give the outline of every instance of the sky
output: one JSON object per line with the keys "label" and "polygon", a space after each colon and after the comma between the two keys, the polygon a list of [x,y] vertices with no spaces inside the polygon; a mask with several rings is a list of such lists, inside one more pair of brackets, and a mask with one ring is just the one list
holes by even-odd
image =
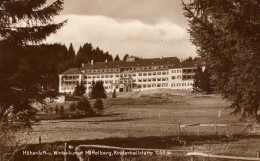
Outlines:
{"label": "sky", "polygon": [[[196,56],[195,48],[189,40],[189,35],[187,31],[188,26],[187,19],[183,16],[183,12],[181,4],[181,0],[64,0],[64,9],[59,16],[55,16],[55,22],[59,22],[67,19],[68,21],[64,27],[55,34],[50,36],[47,40],[48,43],[54,43],[56,42],[64,44],[68,47],[71,42],[77,52],[79,46],[85,43],[92,43],[92,45],[110,53],[114,58],[117,53],[121,58],[126,54],[132,55],[144,58],[169,57],[177,56],[179,58],[186,58],[190,56]],[[50,4],[53,0],[49,0]]]}

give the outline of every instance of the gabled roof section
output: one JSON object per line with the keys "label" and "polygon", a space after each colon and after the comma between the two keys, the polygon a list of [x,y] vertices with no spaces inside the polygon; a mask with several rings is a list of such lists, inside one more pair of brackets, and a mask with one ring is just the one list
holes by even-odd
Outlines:
{"label": "gabled roof section", "polygon": [[123,61],[115,61],[101,62],[97,62],[92,65],[90,65],[88,64],[82,67],[81,70],[94,69],[111,68],[120,68],[129,67],[133,67],[154,66],[167,65],[167,64],[171,65],[175,65],[180,63],[180,60],[176,57],[168,57],[166,58],[162,58],[144,59],[139,59],[135,61],[129,61],[131,62]]}
{"label": "gabled roof section", "polygon": [[91,65],[89,62],[88,64],[85,64],[82,68],[81,66],[80,71],[89,69]]}
{"label": "gabled roof section", "polygon": [[65,71],[66,72],[61,73],[61,75],[74,74],[82,74],[82,72],[77,68],[71,68]]}

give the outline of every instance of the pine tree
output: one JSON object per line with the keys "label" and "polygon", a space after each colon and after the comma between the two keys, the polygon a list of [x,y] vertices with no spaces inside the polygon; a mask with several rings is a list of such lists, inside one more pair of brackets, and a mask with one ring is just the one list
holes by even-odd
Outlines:
{"label": "pine tree", "polygon": [[94,82],[96,81],[93,80],[92,82],[90,94],[90,98],[94,99],[99,98],[107,98],[106,92],[104,87],[102,79],[101,81]]}
{"label": "pine tree", "polygon": [[126,61],[129,56],[129,54],[126,54],[123,58],[124,61]]}
{"label": "pine tree", "polygon": [[112,98],[116,98],[117,97],[116,94],[116,90],[115,88],[112,94]]}
{"label": "pine tree", "polygon": [[211,79],[210,78],[210,74],[208,69],[207,66],[203,72],[202,69],[200,66],[198,66],[194,76],[193,91],[199,92],[203,92],[207,94],[211,94],[213,90],[212,87]]}
{"label": "pine tree", "polygon": [[[48,6],[45,6],[46,0],[9,1],[5,0],[0,2],[0,79],[0,122],[4,122],[9,125],[15,126],[21,128],[30,126],[35,112],[33,111],[32,103],[36,102],[43,103],[45,98],[49,96],[50,92],[42,90],[47,77],[40,68],[40,64],[34,64],[31,60],[25,59],[30,51],[30,45],[37,45],[47,38],[50,34],[54,33],[64,25],[65,21],[60,23],[53,23],[53,17],[59,14],[59,13],[63,8],[63,0],[57,0]],[[12,120],[12,122],[8,122],[8,116],[17,116],[16,120]],[[22,117],[22,121],[18,119]]]}
{"label": "pine tree", "polygon": [[96,84],[93,78],[91,85],[90,89],[91,89],[89,96],[89,97],[93,99],[97,98],[96,88]]}
{"label": "pine tree", "polygon": [[68,53],[69,57],[73,59],[75,56],[75,51],[73,46],[71,42],[68,50]]}
{"label": "pine tree", "polygon": [[79,101],[76,107],[78,110],[83,111],[85,116],[90,116],[94,114],[93,110],[90,104],[90,103],[87,98],[85,98],[81,101]]}
{"label": "pine tree", "polygon": [[71,42],[68,50],[68,67],[74,67],[75,61],[75,51],[73,46]]}
{"label": "pine tree", "polygon": [[95,62],[105,62],[105,60],[110,61],[114,60],[113,59],[112,55],[111,55],[107,52],[105,52],[98,47],[94,48],[93,47],[91,43],[86,43],[81,47],[80,47],[78,52],[76,56],[76,65],[77,67],[81,67],[82,63],[89,63],[92,59]]}
{"label": "pine tree", "polygon": [[114,61],[120,61],[120,59],[118,55],[118,53],[114,59]]}
{"label": "pine tree", "polygon": [[214,1],[196,0],[187,4],[183,3],[183,6],[185,11],[184,15],[188,18],[190,29],[188,30],[190,34],[192,43],[197,46],[197,52],[205,61],[211,75],[212,80],[211,80],[214,85],[214,91],[219,94],[231,102],[231,107],[233,110],[233,114],[239,114],[242,120],[251,119],[256,119],[260,120],[259,110],[260,90],[260,53],[259,55],[260,47],[259,43],[260,41],[260,3],[258,0],[224,1]]}
{"label": "pine tree", "polygon": [[102,102],[101,98],[97,98],[94,104],[94,107],[93,107],[97,112],[99,115],[102,115],[104,110],[103,100]]}
{"label": "pine tree", "polygon": [[86,90],[86,88],[84,84],[82,83],[78,84],[77,84],[74,91],[73,95],[78,96],[83,96],[85,94]]}
{"label": "pine tree", "polygon": [[202,69],[199,65],[199,68],[198,66],[194,76],[193,91],[198,92],[202,91],[201,90],[201,85],[202,73]]}
{"label": "pine tree", "polygon": [[202,74],[201,79],[201,87],[202,91],[206,93],[207,94],[211,94],[213,90],[212,87],[212,85],[210,77],[211,77],[209,71],[207,67],[206,67]]}
{"label": "pine tree", "polygon": [[107,98],[106,92],[103,84],[103,83],[102,79],[101,81],[97,81],[96,84],[96,94],[97,92],[96,98]]}

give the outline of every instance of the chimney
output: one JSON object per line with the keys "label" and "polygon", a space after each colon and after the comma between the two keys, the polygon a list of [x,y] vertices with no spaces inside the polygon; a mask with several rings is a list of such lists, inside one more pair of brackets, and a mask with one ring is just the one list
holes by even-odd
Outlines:
{"label": "chimney", "polygon": [[82,63],[82,68],[84,65],[84,63]]}
{"label": "chimney", "polygon": [[94,61],[95,60],[91,60],[91,65],[93,65]]}

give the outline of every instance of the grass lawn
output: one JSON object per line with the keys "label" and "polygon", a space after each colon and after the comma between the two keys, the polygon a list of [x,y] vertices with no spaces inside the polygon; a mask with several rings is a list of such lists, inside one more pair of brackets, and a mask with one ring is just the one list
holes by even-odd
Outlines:
{"label": "grass lawn", "polygon": [[[104,116],[100,117],[93,117],[78,119],[54,120],[44,120],[33,126],[33,131],[28,135],[22,133],[21,143],[37,144],[40,136],[43,143],[47,146],[58,148],[63,147],[65,141],[72,145],[87,144],[94,144],[118,146],[122,147],[147,148],[179,149],[190,150],[192,146],[199,151],[209,151],[215,154],[222,154],[240,156],[256,156],[256,151],[260,151],[260,137],[246,134],[242,137],[231,136],[227,136],[228,131],[229,132],[239,134],[243,132],[245,126],[239,125],[226,127],[226,126],[209,127],[183,126],[187,124],[230,124],[238,123],[239,117],[229,115],[231,109],[226,109],[229,105],[229,103],[217,96],[185,95],[174,95],[168,94],[158,99],[154,96],[146,95],[136,98],[123,98],[107,99],[103,100],[105,107]],[[184,153],[175,155],[165,156],[140,157],[132,158],[134,160],[187,160]],[[174,141],[178,135],[178,124],[181,124],[181,137],[187,142],[186,146],[180,145]],[[69,101],[64,104],[65,109],[69,107]],[[214,136],[216,129],[220,136]],[[109,158],[101,159],[99,160],[109,160]],[[221,116],[219,117],[219,111],[221,111]],[[89,100],[93,104],[94,100]],[[250,129],[249,127],[246,131],[247,133]],[[200,135],[197,137],[199,129]]]}

